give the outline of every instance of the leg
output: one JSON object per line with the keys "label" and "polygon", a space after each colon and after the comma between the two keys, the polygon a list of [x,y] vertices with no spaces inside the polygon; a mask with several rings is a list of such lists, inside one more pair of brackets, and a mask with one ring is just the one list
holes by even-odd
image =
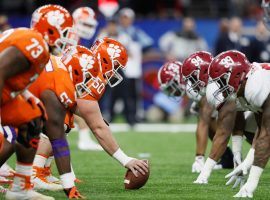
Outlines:
{"label": "leg", "polygon": [[16,132],[15,128],[7,126],[4,126],[3,129],[4,135],[3,144],[4,142],[4,147],[0,153],[0,166],[2,166],[10,157],[14,152],[15,144],[16,136]]}
{"label": "leg", "polygon": [[39,146],[36,153],[33,165],[33,178],[34,188],[36,189],[40,189],[54,191],[62,190],[63,188],[60,183],[59,185],[59,180],[58,178],[58,183],[54,183],[54,182],[48,180],[48,178],[52,179],[52,177],[56,179],[56,178],[52,176],[50,169],[50,164],[48,168],[46,164],[49,159],[49,163],[51,163],[52,159],[52,149],[51,144],[47,136],[43,134],[42,134],[39,142]]}
{"label": "leg", "polygon": [[29,123],[24,125],[20,126],[18,133],[17,141],[15,145],[15,150],[17,159],[16,168],[15,167],[16,172],[14,176],[14,181],[10,189],[6,194],[6,199],[16,199],[31,198],[35,198],[43,200],[53,200],[54,198],[43,195],[32,190],[31,185],[32,166],[35,155],[38,147],[39,137],[41,129],[43,122],[40,118],[36,118]]}
{"label": "leg", "polygon": [[91,135],[89,128],[83,119],[77,116],[75,116],[75,120],[78,125],[79,129],[79,135],[78,148],[81,150],[96,150],[98,151],[103,150],[102,147],[93,140],[90,135]]}

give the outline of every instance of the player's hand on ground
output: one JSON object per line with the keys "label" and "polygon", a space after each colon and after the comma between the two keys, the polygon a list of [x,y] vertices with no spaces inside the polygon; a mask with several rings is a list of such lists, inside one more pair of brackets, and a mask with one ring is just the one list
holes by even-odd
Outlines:
{"label": "player's hand on ground", "polygon": [[244,176],[240,175],[235,175],[231,177],[230,178],[226,183],[226,185],[230,185],[233,184],[232,188],[234,189],[235,188],[239,186],[240,186],[240,188],[244,185],[245,181],[245,180]]}
{"label": "player's hand on ground", "polygon": [[[235,188],[239,186],[240,186],[240,188],[244,185],[245,181],[245,179],[242,173],[238,173],[240,174],[236,174],[230,177],[228,181],[227,180],[226,185],[230,185],[233,184],[232,188],[234,189]],[[234,167],[237,168],[237,166],[241,165],[241,153],[239,152],[234,154]]]}
{"label": "player's hand on ground", "polygon": [[204,156],[196,156],[195,159],[194,163],[192,165],[192,173],[200,173],[203,168],[205,159],[204,160]]}
{"label": "player's hand on ground", "polygon": [[251,148],[246,157],[244,161],[239,165],[230,173],[225,176],[225,178],[229,178],[235,175],[241,175],[239,174],[243,173],[243,175],[247,175],[248,171],[251,167],[254,159],[254,154],[255,152],[253,148]]}
{"label": "player's hand on ground", "polygon": [[146,174],[147,171],[148,173],[148,163],[144,162],[146,161],[136,159],[134,158],[125,165],[126,168],[130,169],[135,176],[138,177],[138,173],[137,175],[138,172],[144,175]]}
{"label": "player's hand on ground", "polygon": [[208,179],[210,175],[210,173],[206,172],[204,168],[203,168],[199,176],[198,177],[193,183],[198,184],[208,184]]}
{"label": "player's hand on ground", "polygon": [[230,178],[236,175],[238,176],[239,175],[244,174],[242,175],[247,175],[249,168],[250,170],[251,165],[248,164],[250,163],[246,163],[245,161],[243,162],[239,165],[230,173],[225,176],[225,178]]}
{"label": "player's hand on ground", "polygon": [[244,186],[243,184],[243,186],[237,194],[232,197],[239,198],[253,198],[253,193],[255,189],[251,188],[253,187],[248,186],[247,182]]}
{"label": "player's hand on ground", "polygon": [[193,183],[198,184],[208,184],[208,178],[201,174],[199,176]]}

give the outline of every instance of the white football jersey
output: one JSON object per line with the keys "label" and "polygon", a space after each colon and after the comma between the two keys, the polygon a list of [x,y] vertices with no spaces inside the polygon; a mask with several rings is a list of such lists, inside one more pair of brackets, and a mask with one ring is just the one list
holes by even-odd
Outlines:
{"label": "white football jersey", "polygon": [[247,80],[245,88],[245,95],[244,93],[245,98],[239,98],[239,101],[243,107],[245,107],[251,111],[254,112],[258,112],[262,111],[262,106],[265,101],[270,93],[270,66],[269,64],[269,69],[264,68],[261,64],[257,63],[253,63],[252,65],[252,69],[250,71],[247,75]]}

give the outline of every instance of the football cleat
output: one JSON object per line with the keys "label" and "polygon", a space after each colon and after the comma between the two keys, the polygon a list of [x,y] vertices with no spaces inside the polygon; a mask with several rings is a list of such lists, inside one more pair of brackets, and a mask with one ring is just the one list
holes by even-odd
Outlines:
{"label": "football cleat", "polygon": [[51,167],[45,167],[44,170],[44,174],[48,182],[58,184],[60,184],[60,180],[54,176],[52,175],[51,171]]}
{"label": "football cleat", "polygon": [[8,190],[5,197],[8,200],[54,200],[54,198],[49,196],[44,195],[35,191],[31,189],[31,190],[14,191]]}
{"label": "football cleat", "polygon": [[5,163],[1,166],[0,170],[5,170],[9,172],[9,173],[13,175],[11,175],[13,178],[15,171],[15,170],[6,163]]}
{"label": "football cleat", "polygon": [[11,184],[13,181],[9,179],[5,178],[7,177],[0,176],[0,184]]}
{"label": "football cleat", "polygon": [[62,190],[63,188],[61,184],[58,184],[50,182],[47,179],[44,172],[44,168],[36,167],[37,166],[33,167],[34,171],[34,175],[35,174],[33,178],[34,189],[42,190],[57,191]]}
{"label": "football cleat", "polygon": [[54,200],[54,198],[39,193],[33,190],[33,186],[31,183],[31,177],[29,176],[24,175],[15,173],[14,178],[14,183],[12,184],[10,189],[6,191],[5,199],[10,200],[50,200]]}

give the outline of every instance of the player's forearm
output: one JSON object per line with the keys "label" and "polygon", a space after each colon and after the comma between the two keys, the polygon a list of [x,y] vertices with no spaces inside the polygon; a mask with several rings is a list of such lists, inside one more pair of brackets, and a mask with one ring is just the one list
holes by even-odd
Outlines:
{"label": "player's forearm", "polygon": [[262,129],[260,134],[256,140],[255,147],[255,154],[254,161],[253,165],[263,168],[265,168],[266,165],[269,159],[270,155],[270,132],[269,132],[264,129]]}
{"label": "player's forearm", "polygon": [[229,141],[230,136],[230,132],[220,130],[219,132],[218,130],[213,140],[212,147],[209,157],[214,160],[217,161],[219,160],[225,151],[227,147],[227,145]]}
{"label": "player's forearm", "polygon": [[106,125],[102,126],[98,126],[94,128],[91,129],[92,131],[99,143],[103,148],[106,152],[112,156],[119,148],[119,146],[113,136],[108,126]]}
{"label": "player's forearm", "polygon": [[204,155],[207,147],[208,135],[208,130],[209,126],[208,125],[204,123],[200,120],[198,123],[197,129],[196,132],[196,155]]}

